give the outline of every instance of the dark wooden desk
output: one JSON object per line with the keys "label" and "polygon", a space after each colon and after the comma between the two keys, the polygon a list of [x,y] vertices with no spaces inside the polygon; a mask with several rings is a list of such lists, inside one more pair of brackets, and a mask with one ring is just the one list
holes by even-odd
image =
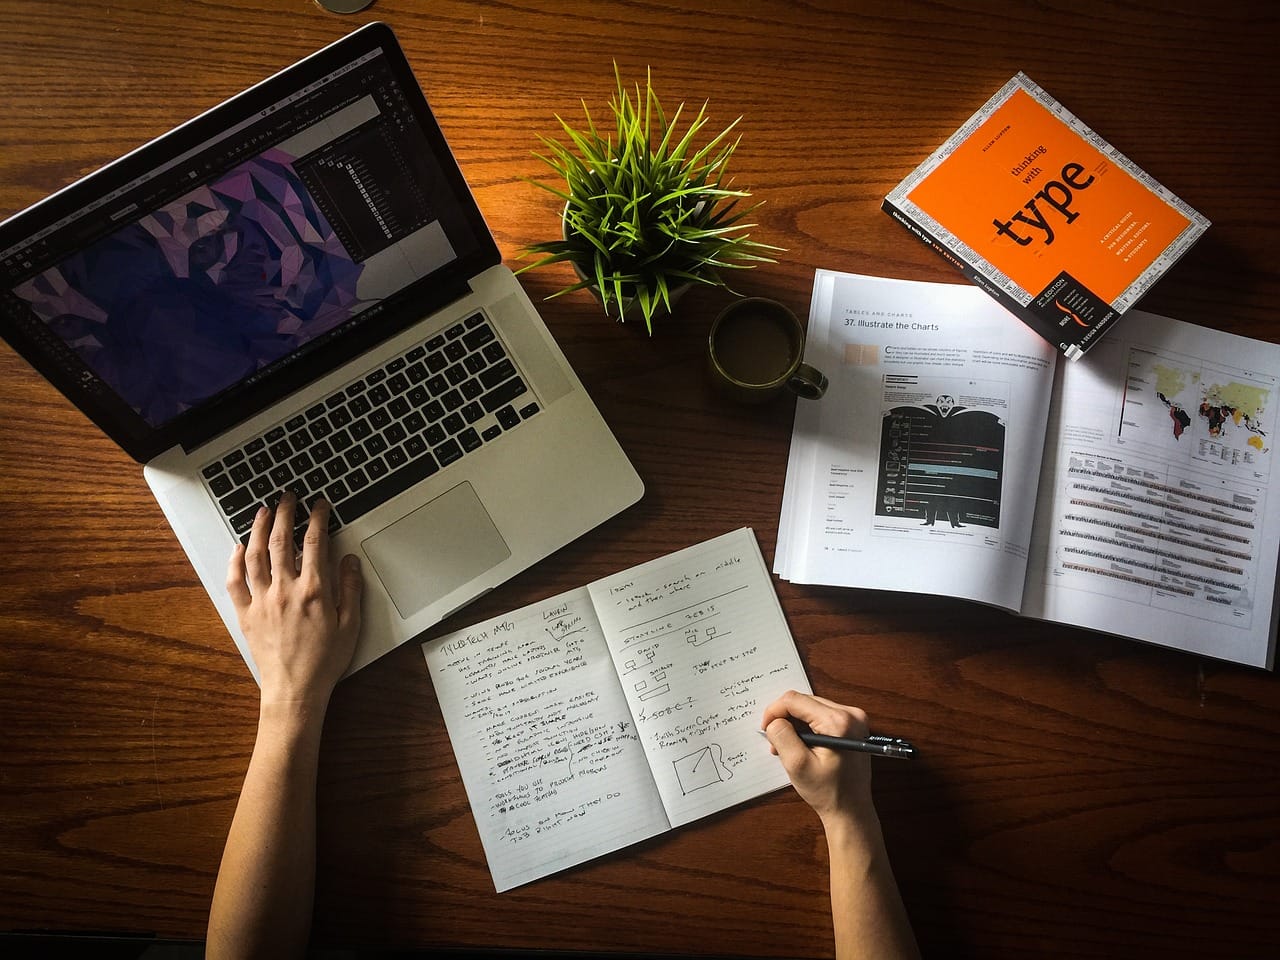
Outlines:
{"label": "dark wooden desk", "polygon": [[[805,314],[814,267],[960,283],[958,277],[878,210],[882,195],[1008,77],[1021,68],[1215,223],[1143,306],[1219,329],[1275,340],[1280,81],[1273,54],[1279,28],[1270,4],[1094,4],[758,2],[479,3],[383,0],[354,18],[327,14],[307,0],[206,0],[199,2],[0,1],[0,214],[9,214],[374,16],[395,26],[505,252],[557,230],[553,200],[519,178],[541,172],[530,153],[556,113],[577,115],[580,97],[602,111],[616,60],[627,77],[649,66],[668,102],[709,100],[713,120],[744,116],[736,175],[765,201],[758,236],[788,248],[783,262],[745,276],[741,291],[778,297]],[[927,751],[919,763],[878,765],[875,788],[898,878],[922,945],[929,956],[1269,957],[1280,934],[1280,686],[1271,675],[936,599],[780,585],[777,589],[817,691],[864,708]],[[3,345],[0,352],[0,929],[144,931],[181,939],[202,937],[216,868],[254,736],[257,691],[142,480],[140,470]],[[792,792],[781,793],[545,881],[495,896],[421,653],[410,643],[341,685],[329,716],[321,773],[317,943],[393,947],[498,945],[566,949],[826,956],[831,953],[824,846],[817,820]],[[723,296],[697,292],[653,338],[602,319],[585,294],[547,304],[547,321],[648,485],[642,502],[444,624],[459,627],[746,523],[772,561],[794,401],[747,412],[714,399],[703,377],[702,341]],[[526,275],[535,300],[557,288],[561,274]]]}

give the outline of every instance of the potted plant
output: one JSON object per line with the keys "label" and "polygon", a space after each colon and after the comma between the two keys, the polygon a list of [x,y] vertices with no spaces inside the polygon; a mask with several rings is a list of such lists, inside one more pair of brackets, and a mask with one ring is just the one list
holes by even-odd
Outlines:
{"label": "potted plant", "polygon": [[636,84],[634,99],[623,83],[615,63],[616,93],[609,105],[615,121],[613,130],[597,128],[584,101],[585,127],[578,129],[557,115],[568,142],[541,135],[547,153],[534,154],[564,179],[564,187],[530,180],[562,200],[562,238],[530,245],[521,254],[540,257],[517,272],[567,260],[577,269],[578,281],[556,292],[552,297],[589,287],[601,301],[606,313],[622,320],[628,312],[640,312],[651,335],[655,314],[669,312],[681,292],[696,283],[727,288],[723,272],[775,261],[767,255],[781,249],[752,239],[746,231],[756,225],[744,221],[760,204],[739,205],[752,194],[732,187],[726,167],[740,139],[728,139],[738,119],[700,147],[694,141],[708,122],[706,103],[681,135],[677,130],[684,104],[667,120],[647,72],[643,95]]}

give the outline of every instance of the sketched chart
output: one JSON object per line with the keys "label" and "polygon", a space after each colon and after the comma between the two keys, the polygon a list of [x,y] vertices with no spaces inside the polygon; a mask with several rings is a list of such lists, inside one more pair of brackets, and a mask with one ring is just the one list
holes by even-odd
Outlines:
{"label": "sketched chart", "polygon": [[685,632],[685,640],[691,647],[699,647],[718,638],[723,639],[732,635],[732,631],[719,631],[715,625],[704,625],[700,626],[687,628]]}
{"label": "sketched chart", "polygon": [[638,700],[646,701],[670,692],[670,685],[665,682],[667,678],[666,671],[661,667],[650,669],[656,657],[656,647],[652,645],[637,649],[623,664],[623,676],[629,676],[639,671],[649,670],[648,679],[635,679],[632,687]]}
{"label": "sketched chart", "polygon": [[713,743],[673,761],[673,767],[683,795],[732,779],[732,774],[723,763],[723,751],[719,743]]}
{"label": "sketched chart", "polygon": [[666,671],[658,671],[646,680],[642,679],[636,682],[633,688],[639,700],[646,701],[670,692],[670,685],[665,682],[667,677]]}
{"label": "sketched chart", "polygon": [[654,660],[656,655],[654,647],[641,648],[636,654],[624,661],[623,665],[625,674],[629,674],[649,666]]}
{"label": "sketched chart", "polygon": [[[719,601],[743,588],[738,586],[726,593],[696,604],[688,605],[675,613],[696,621],[688,626],[671,626],[669,617],[656,618],[661,622],[656,630],[634,634],[625,643],[643,639],[650,641],[648,645],[634,649],[629,657],[622,663],[624,675],[630,675],[638,671],[649,670],[648,678],[635,680],[632,687],[638,701],[647,701],[671,692],[666,670],[663,666],[653,667],[659,645],[665,638],[682,636],[687,645],[696,648],[715,640],[732,636],[732,630],[719,628],[714,621],[722,614],[722,607],[717,605]],[[632,627],[629,632],[640,630],[649,625],[650,621]]]}
{"label": "sketched chart", "polygon": [[[712,622],[722,610],[716,606],[715,598],[706,603],[693,605],[685,610],[687,616],[706,618],[691,626],[666,628],[648,637],[655,643],[637,649],[622,665],[625,675],[651,667],[657,654],[658,644],[664,637],[684,634],[685,643],[691,646],[703,646],[711,641],[732,635],[733,630],[721,630]],[[666,667],[649,668],[649,677],[644,680],[636,680],[632,686],[637,700],[650,700],[671,692],[671,684],[668,684]]]}
{"label": "sketched chart", "polygon": [[[723,611],[723,601],[747,588],[744,584],[708,598],[664,613],[660,616],[633,624],[619,631],[623,636],[622,644],[624,648],[646,641],[659,642],[668,636],[683,633],[687,641],[698,645],[690,638],[689,629],[694,628],[701,630],[698,642],[705,642],[713,636],[726,637],[730,635],[729,631],[716,632],[713,622]],[[679,626],[674,625],[677,618],[687,622]]]}

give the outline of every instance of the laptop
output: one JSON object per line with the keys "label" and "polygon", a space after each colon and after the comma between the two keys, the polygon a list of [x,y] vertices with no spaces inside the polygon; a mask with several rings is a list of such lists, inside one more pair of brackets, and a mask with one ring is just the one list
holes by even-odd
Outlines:
{"label": "laptop", "polygon": [[390,27],[372,22],[0,224],[0,334],[135,460],[256,679],[258,675],[225,588],[226,564],[259,507],[291,488],[301,498],[296,533],[305,529],[307,507],[322,495],[333,504],[332,554],[358,553],[365,564],[364,626],[350,672],[361,668],[639,500],[644,490],[640,479],[502,257]]}

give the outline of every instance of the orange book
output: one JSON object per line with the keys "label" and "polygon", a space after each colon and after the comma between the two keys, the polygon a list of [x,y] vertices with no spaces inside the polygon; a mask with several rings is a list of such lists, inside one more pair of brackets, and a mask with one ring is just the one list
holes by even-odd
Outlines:
{"label": "orange book", "polygon": [[1105,141],[1020,72],[885,198],[882,208],[1070,358],[1078,359],[1202,234],[1210,222]]}

